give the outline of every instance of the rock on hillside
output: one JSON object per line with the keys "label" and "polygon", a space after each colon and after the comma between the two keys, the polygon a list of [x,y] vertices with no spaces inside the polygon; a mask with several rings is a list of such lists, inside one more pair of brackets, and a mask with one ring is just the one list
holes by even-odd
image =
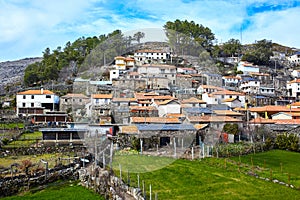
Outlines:
{"label": "rock on hillside", "polygon": [[6,93],[5,88],[8,85],[13,85],[18,83],[22,83],[23,81],[24,72],[26,68],[28,65],[37,62],[39,62],[43,59],[41,58],[26,58],[20,60],[12,61],[0,62],[0,94],[3,95]]}

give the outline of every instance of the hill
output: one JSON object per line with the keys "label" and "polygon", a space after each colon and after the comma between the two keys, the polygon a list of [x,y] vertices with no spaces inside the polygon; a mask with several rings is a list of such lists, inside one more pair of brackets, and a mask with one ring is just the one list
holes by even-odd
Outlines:
{"label": "hill", "polygon": [[1,79],[0,86],[0,95],[4,95],[6,92],[5,90],[7,86],[12,86],[12,87],[23,83],[24,72],[27,66],[31,64],[36,62],[40,62],[43,58],[25,58],[20,60],[12,61],[0,62],[0,81]]}

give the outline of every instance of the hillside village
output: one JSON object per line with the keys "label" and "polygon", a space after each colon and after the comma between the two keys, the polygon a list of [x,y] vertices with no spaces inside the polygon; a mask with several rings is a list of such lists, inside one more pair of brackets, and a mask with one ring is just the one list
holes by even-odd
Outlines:
{"label": "hillside village", "polygon": [[[169,62],[174,56],[170,49],[140,49],[129,55],[120,55],[115,57],[111,65],[106,66],[109,71],[109,75],[106,80],[100,76],[98,80],[86,79],[78,77],[73,81],[73,92],[62,96],[56,94],[48,88],[21,91],[16,94],[16,116],[27,119],[33,127],[38,127],[43,134],[42,145],[84,145],[86,133],[112,139],[119,145],[125,147],[133,147],[128,139],[136,138],[145,142],[141,144],[145,150],[157,147],[164,147],[179,142],[187,134],[191,139],[189,145],[198,145],[203,142],[208,145],[213,145],[219,142],[231,143],[243,140],[249,141],[264,140],[268,131],[277,131],[281,132],[290,130],[300,125],[300,71],[293,67],[300,63],[300,53],[287,57],[282,53],[274,52],[275,67],[273,69],[255,65],[235,57],[226,58],[228,63],[237,64],[238,75],[224,75],[202,71],[196,66],[183,67],[184,65],[177,66]],[[276,63],[289,63],[290,69],[276,69]],[[254,134],[260,127],[268,130],[262,135]],[[223,127],[234,124],[237,130],[232,131]],[[3,107],[8,106],[10,102],[4,102]],[[189,62],[182,58],[182,62]]]}

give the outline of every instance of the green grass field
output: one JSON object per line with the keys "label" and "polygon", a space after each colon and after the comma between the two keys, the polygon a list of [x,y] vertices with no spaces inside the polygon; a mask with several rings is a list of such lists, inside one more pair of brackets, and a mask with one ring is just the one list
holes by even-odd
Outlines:
{"label": "green grass field", "polygon": [[42,139],[42,133],[38,131],[37,131],[33,133],[25,133],[21,135],[18,139],[18,140],[13,141],[8,144],[4,146],[4,148],[7,147],[7,148],[14,147],[29,147],[36,143],[40,140]]}
{"label": "green grass field", "polygon": [[46,189],[41,190],[35,189],[37,190],[32,190],[23,194],[16,196],[8,197],[2,199],[4,200],[35,200],[33,199],[40,200],[95,200],[104,200],[104,198],[90,190],[87,189],[81,186],[77,185],[77,183],[53,183],[55,184],[48,185]]}
{"label": "green grass field", "polygon": [[20,128],[24,128],[24,123],[0,123],[0,129],[9,129]]}
{"label": "green grass field", "polygon": [[244,156],[229,158],[232,160],[239,162],[239,161],[243,164],[247,164],[250,168],[254,169],[255,173],[261,176],[270,178],[272,173],[272,179],[277,179],[284,182],[292,184],[300,188],[300,172],[299,168],[300,160],[300,153],[280,150],[271,150],[273,151],[264,152],[256,154],[252,154]]}
{"label": "green grass field", "polygon": [[[245,172],[252,168],[246,166],[238,172],[238,166],[222,159],[212,158],[207,158],[203,160],[187,161],[189,160],[176,160],[165,167],[151,172],[143,173],[139,173],[140,181],[140,186],[142,189],[142,181],[144,181],[147,194],[149,198],[149,186],[152,185],[152,199],[157,192],[158,199],[300,199],[300,190],[294,189],[268,181],[258,179],[252,176],[246,175]],[[144,157],[140,167],[137,161],[133,167],[130,163],[134,158],[140,155],[131,155],[134,157],[115,158],[114,163],[116,176],[119,176],[119,170],[118,165],[121,164],[123,173],[121,178],[127,182],[128,180],[128,173],[125,167],[144,168],[145,163],[155,163],[162,162],[164,158],[156,159],[158,158]],[[281,154],[288,153],[283,158],[288,158],[284,161],[291,164],[286,166],[293,168],[295,161],[290,158],[296,156],[292,152],[275,152],[271,151],[266,153],[252,155],[261,158],[266,156],[271,160],[273,156],[275,161],[277,153]],[[137,173],[129,173],[130,186],[137,186]],[[246,155],[242,160],[248,160]],[[155,164],[152,164],[154,169],[156,169]],[[143,159],[137,158],[141,161]]]}
{"label": "green grass field", "polygon": [[171,158],[142,155],[115,155],[113,161],[113,166],[114,170],[119,170],[121,164],[121,169],[126,172],[141,173],[157,170],[162,168],[173,163],[176,159]]}

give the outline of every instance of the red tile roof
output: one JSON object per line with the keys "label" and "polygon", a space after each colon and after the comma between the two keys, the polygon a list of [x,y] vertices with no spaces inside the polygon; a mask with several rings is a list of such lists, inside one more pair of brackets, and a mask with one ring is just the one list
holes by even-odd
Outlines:
{"label": "red tile roof", "polygon": [[132,112],[135,111],[150,111],[157,110],[156,107],[152,106],[130,106],[130,108]]}
{"label": "red tile roof", "polygon": [[88,97],[87,96],[83,94],[69,93],[63,96],[60,97],[63,98],[90,98]]}
{"label": "red tile roof", "polygon": [[28,90],[26,91],[20,92],[17,94],[24,95],[44,95],[49,94],[47,95],[51,94],[55,94],[54,93],[48,90],[43,90],[43,93],[42,90]]}
{"label": "red tile roof", "polygon": [[214,110],[214,113],[218,114],[216,115],[220,115],[225,116],[223,115],[230,116],[228,115],[235,116],[243,116],[243,114],[229,110]]}
{"label": "red tile roof", "polygon": [[300,79],[295,79],[293,80],[288,82],[288,84],[295,83],[300,83]]}
{"label": "red tile roof", "polygon": [[97,99],[112,99],[113,95],[111,94],[92,94],[92,98]]}
{"label": "red tile roof", "polygon": [[192,97],[188,99],[184,99],[180,102],[183,104],[189,104],[194,103],[205,104],[206,102],[202,100],[198,99],[194,97]]}
{"label": "red tile roof", "polygon": [[239,92],[227,90],[223,89],[225,90],[219,91],[217,91],[210,94],[215,95],[234,95],[241,96],[245,96],[245,94]]}
{"label": "red tile roof", "polygon": [[134,123],[181,123],[178,118],[173,118],[157,117],[131,117],[131,122]]}
{"label": "red tile roof", "polygon": [[242,122],[242,120],[233,118],[234,117],[224,116],[211,116],[205,115],[207,116],[192,116],[188,117],[189,121],[192,122],[206,123],[213,122]]}
{"label": "red tile roof", "polygon": [[260,107],[255,107],[249,108],[249,111],[252,112],[291,112],[289,111],[294,112],[292,111],[296,112],[300,112],[300,108],[290,108],[286,106],[281,106],[270,105],[266,106]]}

